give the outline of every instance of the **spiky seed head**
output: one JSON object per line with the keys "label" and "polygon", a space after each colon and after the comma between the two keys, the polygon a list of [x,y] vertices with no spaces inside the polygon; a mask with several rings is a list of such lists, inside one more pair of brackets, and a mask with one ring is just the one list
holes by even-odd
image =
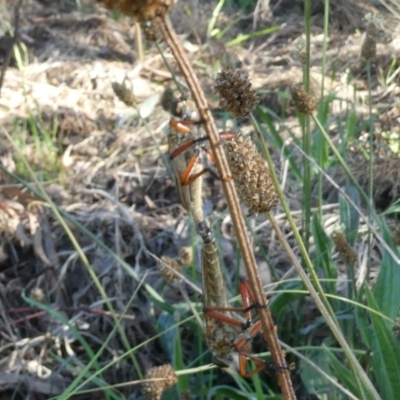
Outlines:
{"label": "spiky seed head", "polygon": [[179,251],[177,260],[180,265],[187,266],[191,265],[193,262],[193,251],[192,247],[187,246],[183,246]]}
{"label": "spiky seed head", "polygon": [[365,37],[362,44],[361,51],[361,56],[366,60],[371,60],[376,58],[377,44],[378,35],[380,27],[379,26],[384,17],[377,15],[373,15],[369,13],[364,18],[367,24]]}
{"label": "spiky seed head", "polygon": [[160,39],[161,39],[162,35],[159,24],[155,23],[152,22],[154,21],[146,21],[141,24],[141,26],[143,34],[148,41],[154,42]]}
{"label": "spiky seed head", "polygon": [[182,274],[182,269],[178,262],[174,259],[164,256],[162,256],[161,259],[160,267],[161,271],[161,275],[164,280],[169,283],[173,283],[179,281],[179,277],[175,272]]}
{"label": "spiky seed head", "polygon": [[[147,381],[142,383],[142,393],[146,400],[157,400],[161,399],[162,394],[164,391],[166,389],[173,386],[177,381],[177,377],[174,370],[171,365],[165,363],[165,365],[154,367],[149,369],[144,377]],[[157,380],[149,381],[156,378]],[[158,380],[160,378],[163,380]]]}
{"label": "spiky seed head", "polygon": [[238,70],[234,71],[230,69],[225,69],[216,74],[214,78],[214,88],[220,97],[220,107],[228,111],[234,117],[243,117],[249,114],[259,102],[254,90],[251,90],[251,83],[248,77],[242,72]]}
{"label": "spiky seed head", "polygon": [[262,213],[269,212],[277,204],[278,198],[270,172],[264,160],[258,152],[254,144],[250,138],[239,134],[236,138],[223,141],[223,145],[227,158],[238,195],[241,202],[249,208],[250,213]]}
{"label": "spiky seed head", "polygon": [[117,82],[112,82],[112,88],[115,94],[118,98],[118,99],[124,103],[128,106],[133,106],[136,104],[136,100],[132,90],[127,87],[124,82],[122,84]]}
{"label": "spiky seed head", "polygon": [[101,0],[105,7],[112,10],[118,10],[125,15],[130,16],[134,18],[140,22],[152,20],[157,17],[161,17],[165,16],[168,12],[171,6],[175,4],[177,0]]}
{"label": "spiky seed head", "polygon": [[357,261],[357,254],[348,242],[343,232],[333,232],[332,239],[335,245],[336,250],[339,254],[340,258],[345,265],[352,268],[354,267]]}
{"label": "spiky seed head", "polygon": [[303,114],[307,115],[311,115],[317,108],[317,102],[315,96],[305,91],[302,83],[297,83],[292,86],[290,91],[292,97],[293,103],[297,111]]}
{"label": "spiky seed head", "polygon": [[168,86],[166,87],[165,87],[164,91],[161,97],[161,101],[160,102],[162,107],[165,111],[170,112],[173,101],[176,101],[176,99],[174,95],[174,90],[172,87]]}

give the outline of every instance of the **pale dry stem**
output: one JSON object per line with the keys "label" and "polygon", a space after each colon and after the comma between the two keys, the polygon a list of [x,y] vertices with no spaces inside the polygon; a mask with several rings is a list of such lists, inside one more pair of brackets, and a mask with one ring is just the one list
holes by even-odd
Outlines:
{"label": "pale dry stem", "polygon": [[[272,358],[276,365],[286,365],[284,355],[279,343],[276,330],[270,310],[262,288],[255,259],[247,233],[245,221],[243,217],[226,158],[223,150],[220,144],[220,140],[217,129],[200,84],[167,16],[165,16],[160,22],[161,29],[164,40],[170,48],[187,82],[204,124],[205,129],[209,138],[211,148],[214,154],[219,174],[222,180],[222,185],[224,193],[231,215],[232,221],[245,265],[249,283],[254,293],[256,301],[265,307],[257,308],[263,328],[263,335],[271,352]],[[289,371],[282,370],[277,373],[278,381],[285,399],[296,399],[290,378]]]}

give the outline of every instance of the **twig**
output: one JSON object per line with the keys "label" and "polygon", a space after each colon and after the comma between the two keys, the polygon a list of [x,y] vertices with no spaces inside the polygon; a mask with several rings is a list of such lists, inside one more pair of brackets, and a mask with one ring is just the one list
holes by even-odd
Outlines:
{"label": "twig", "polygon": [[[160,27],[164,40],[170,48],[187,82],[202,119],[204,126],[209,138],[211,148],[214,154],[217,168],[222,181],[222,185],[225,196],[230,212],[233,224],[244,262],[246,269],[248,280],[255,296],[255,300],[262,306],[256,309],[259,314],[263,330],[263,335],[271,352],[272,358],[276,365],[286,365],[285,358],[280,346],[272,316],[268,307],[267,301],[264,295],[254,255],[251,246],[249,238],[246,231],[246,227],[225,155],[223,150],[220,144],[220,140],[214,120],[208,106],[207,101],[192,67],[167,16],[160,19]],[[278,381],[285,399],[296,399],[290,378],[289,371],[281,370],[278,374]]]}

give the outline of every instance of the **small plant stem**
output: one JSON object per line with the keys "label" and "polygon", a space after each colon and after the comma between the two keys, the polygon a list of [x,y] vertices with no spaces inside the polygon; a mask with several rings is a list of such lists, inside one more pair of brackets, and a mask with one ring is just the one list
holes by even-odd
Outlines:
{"label": "small plant stem", "polygon": [[[237,239],[246,269],[248,280],[256,300],[262,307],[257,308],[263,330],[263,335],[271,352],[273,361],[276,365],[285,366],[286,362],[281,347],[279,343],[275,326],[261,283],[255,259],[246,230],[246,225],[241,210],[225,154],[220,143],[220,138],[206,99],[193,69],[167,16],[160,21],[160,27],[165,41],[170,48],[187,82],[202,119],[215,159],[225,196],[230,212]],[[296,399],[290,377],[289,371],[279,371],[277,375],[279,384],[285,399]]]}
{"label": "small plant stem", "polygon": [[[372,85],[371,78],[371,60],[367,60],[367,65],[366,63],[367,71],[368,87],[369,119],[369,189],[368,194],[370,206],[370,211],[368,212],[369,218],[369,222],[372,223],[372,218],[371,211],[374,207],[374,203],[373,182],[374,177],[373,174],[374,150],[374,143],[373,141],[374,137],[373,133],[372,112],[372,98],[371,89]],[[371,230],[368,230],[368,255],[367,272],[366,276],[368,277],[370,273],[371,255],[371,248],[372,234]]]}
{"label": "small plant stem", "polygon": [[[310,235],[311,213],[311,168],[310,164],[306,158],[303,158],[304,179],[303,180],[303,239],[306,250],[308,252]],[[303,72],[304,85],[306,92],[310,93],[310,47],[311,25],[311,0],[305,0],[305,23],[306,45],[306,60]],[[311,153],[311,140],[310,115],[304,115],[302,126],[303,138],[303,151],[310,156]]]}
{"label": "small plant stem", "polygon": [[[329,35],[329,0],[324,0],[324,35],[322,53],[322,73],[321,86],[320,97],[323,107],[325,107],[324,95],[325,77],[326,66],[327,54]],[[323,193],[323,175],[318,173],[318,201],[320,205],[322,205]],[[324,156],[323,152],[319,152],[318,156],[319,158],[318,162],[322,168]],[[322,221],[322,207],[319,207],[319,215]]]}
{"label": "small plant stem", "polygon": [[144,51],[143,46],[142,31],[140,25],[136,20],[135,22],[135,27],[136,45],[137,53],[139,57],[139,61],[142,66],[144,63]]}

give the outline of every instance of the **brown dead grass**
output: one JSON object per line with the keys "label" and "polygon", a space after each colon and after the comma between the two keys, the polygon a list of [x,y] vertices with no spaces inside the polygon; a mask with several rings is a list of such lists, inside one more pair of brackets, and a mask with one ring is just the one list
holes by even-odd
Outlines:
{"label": "brown dead grass", "polygon": [[[36,172],[58,171],[44,186],[52,200],[131,266],[138,278],[146,276],[146,282],[170,301],[183,301],[178,289],[164,285],[154,255],[176,257],[182,245],[191,244],[190,225],[152,137],[152,132],[162,152],[166,152],[164,128],[169,117],[158,105],[154,107],[144,103],[152,96],[161,94],[170,77],[159,55],[149,45],[144,65],[138,66],[133,28],[127,19],[114,20],[102,10],[96,9],[90,1],[83,2],[84,12],[75,11],[74,2],[54,2],[26,0],[21,18],[21,35],[29,60],[23,71],[13,68],[8,69],[0,101],[0,117],[4,128],[11,134],[16,131],[27,141],[20,149]],[[29,392],[37,399],[59,394],[74,378],[67,368],[54,372],[58,366],[47,350],[52,349],[87,362],[87,357],[70,333],[63,333],[61,324],[32,306],[28,308],[21,296],[23,292],[58,310],[79,326],[85,325],[85,334],[94,347],[100,346],[113,328],[113,321],[103,309],[101,298],[70,240],[48,207],[6,175],[2,173],[0,192],[0,284],[2,324],[0,381],[6,383],[10,391],[20,390],[20,395]],[[255,89],[269,89],[262,97],[262,104],[279,114],[285,109],[286,118],[278,126],[283,138],[288,141],[296,134],[294,112],[277,92],[284,91],[301,77],[301,65],[294,57],[295,44],[302,39],[303,26],[299,14],[288,15],[280,31],[253,43],[253,50],[238,49],[237,54],[243,69],[249,73]],[[347,31],[332,30],[328,53],[329,63],[325,86],[338,97],[332,104],[333,114],[339,117],[345,112],[345,102],[354,100],[354,93],[345,81],[349,71],[355,75],[358,96],[366,96],[365,78],[358,57],[361,39],[353,30],[363,27],[353,8],[357,2],[336,2],[332,14],[333,24],[346,18]],[[74,234],[117,312],[122,314],[138,284],[119,263],[78,229],[71,225]],[[210,67],[225,49],[211,42],[209,51],[197,45],[205,40],[205,31],[212,8],[208,3],[190,19],[180,6],[173,17],[180,22],[181,33],[191,32],[185,44],[194,62],[206,60]],[[132,347],[152,337],[156,332],[144,292],[136,297],[121,322]],[[207,179],[206,208],[223,220],[221,246],[226,265],[235,265],[236,250],[229,219],[224,213],[224,204],[218,182],[211,177]],[[291,275],[290,265],[271,233],[269,225],[260,219],[255,221],[259,241],[256,247],[265,284],[270,283],[271,275],[268,265],[261,259],[258,246],[264,246],[280,274]],[[376,203],[389,195],[392,201],[399,196],[399,158],[394,156],[376,164]],[[375,123],[377,133],[391,129],[398,133],[398,108],[394,98],[399,88],[378,86],[373,96],[385,99],[383,109],[375,110],[383,117]],[[129,80],[142,111],[151,111],[149,132],[134,110],[125,106],[112,94],[111,81],[122,82],[125,78]],[[142,369],[170,362],[159,341],[155,340],[137,354]],[[318,85],[321,80],[321,15],[315,9],[312,76]],[[57,156],[56,165],[46,165],[34,144],[35,130],[41,138],[50,131]],[[129,359],[108,370],[104,378],[109,383],[129,381],[138,377]],[[1,162],[13,173],[21,173],[18,158],[5,137],[0,137]],[[301,226],[300,190],[289,181],[286,186],[294,216]],[[338,205],[328,205],[324,217],[326,233],[333,233],[339,226]],[[124,349],[117,335],[111,340],[101,362],[105,363]],[[212,105],[216,105],[207,68],[198,68]],[[393,54],[388,44],[378,46],[378,54],[386,63],[383,68],[387,68]],[[365,166],[356,161],[353,171],[363,185]],[[293,242],[292,234],[278,210],[277,219],[289,240]],[[40,366],[49,376],[45,380],[31,374]],[[360,121],[367,111],[361,100],[356,105]],[[277,9],[274,24],[284,22]],[[243,19],[242,26],[251,27],[251,17]],[[337,135],[337,125],[330,126],[332,136]],[[195,290],[187,285],[186,289],[192,296]],[[232,277],[235,271],[231,267],[227,273]],[[375,83],[379,74],[375,67],[374,77]],[[339,172],[337,181],[344,180]]]}

